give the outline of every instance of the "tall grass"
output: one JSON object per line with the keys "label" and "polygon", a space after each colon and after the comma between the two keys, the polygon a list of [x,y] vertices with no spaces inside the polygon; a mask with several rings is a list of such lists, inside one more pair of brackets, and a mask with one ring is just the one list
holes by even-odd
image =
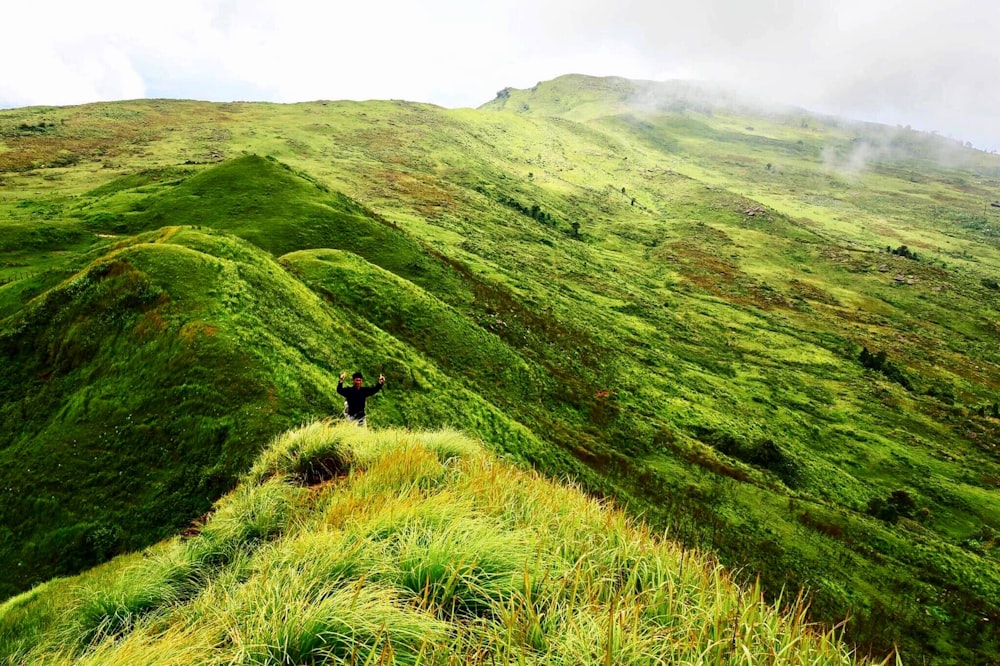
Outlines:
{"label": "tall grass", "polygon": [[[501,462],[456,432],[418,433],[315,422],[275,439],[237,490],[222,499],[198,535],[163,543],[122,563],[113,562],[70,581],[70,593],[56,595],[43,588],[6,604],[0,615],[0,636],[23,636],[28,640],[0,642],[0,658],[9,663],[65,664],[415,664],[515,663],[532,664],[861,664],[839,640],[837,630],[809,624],[801,597],[785,605],[766,603],[759,585],[738,585],[711,556],[681,548],[608,504]],[[327,461],[334,450],[344,462],[339,475],[308,487],[302,474],[313,457]]]}

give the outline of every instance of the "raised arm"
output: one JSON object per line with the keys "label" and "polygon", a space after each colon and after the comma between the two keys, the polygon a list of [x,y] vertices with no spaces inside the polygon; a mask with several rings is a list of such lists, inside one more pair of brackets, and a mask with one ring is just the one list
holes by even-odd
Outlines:
{"label": "raised arm", "polygon": [[385,382],[385,378],[384,375],[380,374],[377,384],[373,387],[369,388],[367,395],[373,395],[381,390]]}

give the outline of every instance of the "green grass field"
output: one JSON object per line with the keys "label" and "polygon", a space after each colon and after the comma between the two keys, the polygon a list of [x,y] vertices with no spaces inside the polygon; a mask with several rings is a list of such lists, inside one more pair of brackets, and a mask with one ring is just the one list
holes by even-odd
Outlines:
{"label": "green grass field", "polygon": [[156,100],[0,112],[0,540],[1,590],[6,596],[170,537],[205,512],[250,468],[266,441],[291,427],[341,411],[334,389],[340,370],[388,375],[387,391],[373,401],[371,420],[376,427],[457,428],[511,461],[609,498],[682,545],[707,550],[773,600],[806,594],[812,620],[838,626],[860,652],[883,657],[897,647],[905,663],[991,663],[1000,658],[997,532],[1000,528],[1000,207],[1000,159],[935,136],[789,111],[762,112],[669,84],[564,76],[526,91],[508,90],[480,109],[447,110],[413,103],[214,104]]}

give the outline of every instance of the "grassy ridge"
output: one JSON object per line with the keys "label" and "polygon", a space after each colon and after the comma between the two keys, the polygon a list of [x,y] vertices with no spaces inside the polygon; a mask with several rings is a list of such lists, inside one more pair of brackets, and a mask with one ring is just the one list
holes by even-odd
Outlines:
{"label": "grassy ridge", "polygon": [[[882,654],[898,643],[905,653],[941,663],[989,662],[996,651],[998,506],[995,408],[1000,382],[996,320],[997,257],[989,197],[1000,185],[995,158],[952,146],[944,139],[815,117],[800,111],[766,114],[732,105],[638,94],[635,83],[567,77],[474,112],[395,102],[271,105],[146,102],[0,112],[0,132],[6,144],[0,241],[9,237],[0,277],[0,316],[9,316],[109,251],[110,236],[184,223],[229,230],[267,251],[238,248],[249,264],[292,252],[270,267],[320,295],[307,308],[326,313],[289,328],[292,316],[260,281],[245,289],[218,288],[202,305],[249,324],[279,327],[279,335],[245,334],[231,365],[238,376],[246,353],[265,365],[275,386],[299,379],[294,365],[269,364],[275,350],[315,338],[331,363],[388,372],[394,392],[376,405],[378,422],[405,425],[461,424],[495,447],[556,473],[580,477],[592,491],[612,494],[686,542],[712,548],[727,562],[759,574],[768,591],[810,589],[814,616],[835,624],[849,614],[848,636]],[[112,116],[125,144],[107,136],[106,155],[82,150],[82,136],[102,136]],[[163,258],[169,289],[202,291]],[[79,163],[51,166],[48,151],[61,144]],[[248,298],[261,308],[258,319],[229,309]],[[39,404],[30,418],[46,421],[54,404]],[[45,120],[45,134],[16,130]]]}
{"label": "grassy ridge", "polygon": [[189,533],[71,579],[55,580],[0,607],[0,661],[45,664],[311,663],[330,660],[346,663],[521,663],[544,664],[670,663],[691,660],[711,664],[863,664],[838,643],[835,635],[807,623],[799,600],[780,612],[765,602],[759,587],[737,587],[710,557],[663,542],[652,530],[602,503],[497,461],[472,441],[454,432],[365,431],[354,427],[314,423],[280,436],[262,453],[239,487],[216,503],[213,514]]}
{"label": "grassy ridge", "polygon": [[396,378],[394,399],[381,418],[417,424],[433,422],[448,414],[473,431],[503,433],[519,456],[531,451],[538,461],[549,459],[527,433],[511,434],[512,423],[470,394],[447,390],[450,382],[416,354],[368,326],[362,327],[327,307],[260,250],[235,238],[187,228],[170,227],[122,242],[77,275],[43,295],[6,324],[1,340],[6,360],[2,369],[4,442],[0,469],[6,490],[1,523],[7,535],[2,555],[11,574],[4,582],[7,594],[53,574],[72,573],[118,552],[134,549],[168,534],[205,510],[255,454],[254,440],[272,434],[277,427],[340,411],[334,362],[388,370]]}
{"label": "grassy ridge", "polygon": [[260,251],[229,239],[171,228],[123,244],[35,301],[3,329],[3,423],[4,527],[19,535],[18,541],[5,541],[4,558],[14,576],[4,582],[8,591],[45,575],[72,572],[123,548],[132,549],[158,534],[162,536],[207,509],[252,455],[248,442],[272,432],[275,423],[295,423],[308,416],[329,413],[333,385],[322,368],[331,351],[298,336],[295,347],[280,343],[281,327],[308,330],[317,324],[302,322],[317,313],[301,306],[293,314],[253,302],[266,296],[301,305],[302,295]]}
{"label": "grassy ridge", "polygon": [[133,180],[128,177],[89,192],[84,210],[99,209],[100,213],[88,213],[88,228],[111,234],[133,234],[182,221],[186,225],[202,225],[234,234],[277,256],[297,250],[321,247],[341,248],[361,254],[376,263],[454,298],[462,296],[462,285],[447,269],[427,260],[424,250],[410,238],[393,230],[391,226],[342,194],[334,193],[305,174],[295,173],[286,165],[271,159],[251,155],[224,163],[150,192],[153,196],[136,197],[137,188]]}

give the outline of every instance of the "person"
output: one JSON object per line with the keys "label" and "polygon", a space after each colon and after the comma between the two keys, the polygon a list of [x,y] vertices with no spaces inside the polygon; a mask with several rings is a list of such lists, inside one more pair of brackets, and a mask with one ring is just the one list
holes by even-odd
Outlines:
{"label": "person", "polygon": [[370,387],[363,387],[363,376],[361,372],[355,372],[352,377],[352,386],[346,387],[342,386],[347,373],[341,372],[336,391],[345,398],[345,403],[343,416],[349,421],[362,425],[366,425],[366,418],[365,407],[367,398],[379,392],[385,383],[385,376],[380,373],[377,385]]}

